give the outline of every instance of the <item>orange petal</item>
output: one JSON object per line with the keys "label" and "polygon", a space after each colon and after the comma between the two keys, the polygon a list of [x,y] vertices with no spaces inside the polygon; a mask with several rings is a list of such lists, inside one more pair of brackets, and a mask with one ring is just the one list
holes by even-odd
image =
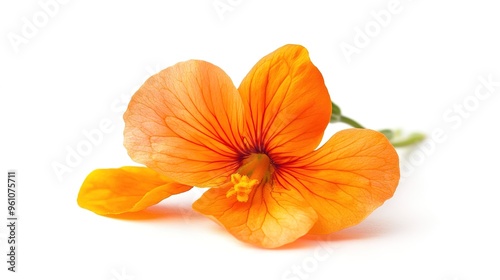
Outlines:
{"label": "orange petal", "polygon": [[285,45],[261,59],[253,68],[242,82],[239,88],[245,107],[246,133],[252,146],[256,147],[257,152],[267,152],[275,161],[280,162],[281,157],[304,155],[317,147],[322,139],[323,133],[329,122],[331,111],[331,101],[321,73],[311,62],[307,51],[304,47],[296,45]]}
{"label": "orange petal", "polygon": [[243,107],[241,98],[231,80],[220,68],[205,61],[191,60],[179,63],[162,71],[148,79],[132,98],[124,117],[125,122],[124,143],[132,159],[149,167],[183,184],[200,186],[216,186],[225,181],[229,175],[235,171],[239,160],[238,155],[242,148]]}
{"label": "orange petal", "polygon": [[159,174],[151,169],[143,167],[130,167],[132,166],[113,169],[97,169],[90,173],[84,181],[79,192],[77,200],[78,204],[83,208],[87,209],[101,215],[118,214],[129,212],[136,212],[158,203],[169,196],[187,191],[193,187],[177,183],[166,177]]}
{"label": "orange petal", "polygon": [[319,219],[310,232],[314,234],[327,234],[359,223],[386,200],[392,197],[398,184],[399,178],[399,162],[397,153],[385,136],[378,132],[365,129],[348,129],[337,133],[322,147],[294,163],[281,167],[277,181],[284,181],[296,187],[318,214]]}
{"label": "orange petal", "polygon": [[255,245],[268,248],[275,248],[291,242],[306,234],[316,221],[317,217],[315,212],[302,197],[298,192],[292,189],[286,190],[282,186],[274,185],[274,189],[268,184],[265,186],[259,186],[251,193],[247,202],[238,202],[234,196],[226,197],[227,188],[212,188],[205,192],[202,197],[193,203],[193,207],[196,211],[215,219],[223,225],[230,233],[240,240]]}

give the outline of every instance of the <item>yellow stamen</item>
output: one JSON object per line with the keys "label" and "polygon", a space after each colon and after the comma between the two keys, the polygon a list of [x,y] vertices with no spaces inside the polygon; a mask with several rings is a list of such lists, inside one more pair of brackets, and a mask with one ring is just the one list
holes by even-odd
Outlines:
{"label": "yellow stamen", "polygon": [[241,202],[246,202],[248,199],[248,195],[251,191],[253,186],[257,185],[260,182],[256,179],[250,179],[248,176],[244,175],[243,176],[237,173],[231,175],[231,182],[234,186],[226,193],[226,197],[229,197],[236,194],[237,200]]}
{"label": "yellow stamen", "polygon": [[268,156],[264,154],[252,154],[242,162],[242,166],[237,173],[232,174],[229,182],[233,187],[228,190],[225,197],[229,197],[236,195],[237,200],[240,202],[247,202],[251,191],[254,186],[262,185],[271,180],[271,175],[274,170]]}

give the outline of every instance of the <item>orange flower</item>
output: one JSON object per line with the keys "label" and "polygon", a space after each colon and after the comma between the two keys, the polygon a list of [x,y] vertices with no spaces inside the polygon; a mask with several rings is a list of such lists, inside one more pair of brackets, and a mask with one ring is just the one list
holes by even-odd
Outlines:
{"label": "orange flower", "polygon": [[349,129],[338,132],[321,147],[316,149],[330,120],[331,108],[330,98],[321,73],[311,62],[306,49],[297,45],[285,45],[261,59],[244,79],[238,89],[221,69],[207,62],[194,60],[179,63],[162,71],[148,79],[133,97],[125,114],[125,146],[132,159],[149,167],[96,170],[85,181],[79,196],[80,205],[100,214],[109,214],[140,210],[173,194],[186,191],[193,186],[210,188],[192,205],[195,210],[216,220],[238,239],[259,246],[273,248],[289,243],[306,234],[328,234],[359,223],[393,194],[399,180],[398,155],[386,137],[378,132],[366,129]]}

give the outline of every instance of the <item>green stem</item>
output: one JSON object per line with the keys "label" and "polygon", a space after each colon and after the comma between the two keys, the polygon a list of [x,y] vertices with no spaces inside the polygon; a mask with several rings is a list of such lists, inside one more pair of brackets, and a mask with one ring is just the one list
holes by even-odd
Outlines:
{"label": "green stem", "polygon": [[399,134],[398,131],[394,132],[393,130],[387,129],[381,129],[383,130],[379,130],[379,132],[385,135],[390,141]]}
{"label": "green stem", "polygon": [[364,128],[363,126],[354,120],[350,118],[344,116],[340,116],[340,117],[339,121],[347,124],[355,128]]}
{"label": "green stem", "polygon": [[424,140],[425,138],[425,134],[419,133],[412,133],[406,139],[399,141],[391,141],[391,144],[395,147],[404,147],[414,145]]}
{"label": "green stem", "polygon": [[[406,139],[400,139],[400,134],[401,134],[399,130],[384,129],[378,131],[384,134],[388,139],[394,147],[404,147],[414,145],[424,140],[425,138],[425,134],[419,133],[413,133],[409,135]],[[355,128],[366,128],[356,121],[352,119],[342,115],[341,110],[339,106],[332,102],[332,113],[330,119],[330,123],[342,122],[351,126]]]}

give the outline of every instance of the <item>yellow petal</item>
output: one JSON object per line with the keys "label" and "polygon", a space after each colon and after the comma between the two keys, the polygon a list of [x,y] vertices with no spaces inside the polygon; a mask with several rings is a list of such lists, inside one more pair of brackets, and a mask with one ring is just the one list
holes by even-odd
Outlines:
{"label": "yellow petal", "polygon": [[97,169],[90,173],[84,181],[79,192],[77,200],[78,204],[83,208],[87,209],[101,215],[118,214],[129,212],[136,212],[156,204],[172,195],[184,192],[192,188],[191,186],[179,184],[168,178],[159,174],[151,169],[144,167],[130,167],[132,166],[113,169]]}

